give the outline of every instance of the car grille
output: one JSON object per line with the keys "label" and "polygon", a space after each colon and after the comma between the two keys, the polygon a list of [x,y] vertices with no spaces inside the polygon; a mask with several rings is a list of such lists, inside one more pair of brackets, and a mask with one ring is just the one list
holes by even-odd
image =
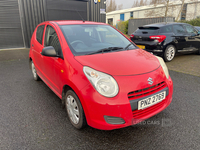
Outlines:
{"label": "car grille", "polygon": [[[151,95],[158,92],[167,87],[166,83],[164,81],[162,82],[161,82],[155,85],[142,89],[134,91],[128,93],[128,96],[129,100],[133,100],[145,97],[149,95]],[[141,119],[150,113],[155,111],[159,109],[165,104],[166,100],[165,98],[164,100],[154,105],[141,110],[136,110],[132,111],[133,117],[135,119]]]}
{"label": "car grille", "polygon": [[155,93],[165,88],[166,87],[166,83],[164,82],[165,81],[161,82],[155,85],[142,89],[134,91],[128,93],[128,98],[129,100],[133,100],[141,98],[145,96],[147,96]]}
{"label": "car grille", "polygon": [[154,105],[149,107],[142,110],[138,110],[132,111],[133,117],[135,119],[141,119],[152,112],[153,112],[159,109],[165,104],[166,100],[165,98],[164,100]]}

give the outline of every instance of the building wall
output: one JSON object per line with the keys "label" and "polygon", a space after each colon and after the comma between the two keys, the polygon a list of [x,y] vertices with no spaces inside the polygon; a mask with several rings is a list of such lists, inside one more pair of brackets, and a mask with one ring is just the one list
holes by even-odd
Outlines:
{"label": "building wall", "polygon": [[23,31],[24,41],[25,47],[29,47],[30,45],[30,41],[32,34],[33,33],[36,26],[40,23],[44,21],[45,21],[45,15],[44,6],[46,5],[45,1],[41,0],[38,1],[34,0],[18,0],[19,2],[20,13],[21,19],[21,26]]}
{"label": "building wall", "polygon": [[130,18],[130,12],[127,12],[123,14],[125,15],[124,18],[125,20],[129,20]]}
{"label": "building wall", "polygon": [[187,20],[195,19],[196,17],[200,17],[200,10],[199,12],[200,8],[200,3],[195,3],[191,4],[188,4],[187,8],[186,19]]}
{"label": "building wall", "polygon": [[0,49],[18,48],[25,47],[30,47],[30,40],[33,32],[38,24],[44,21],[55,20],[82,20],[82,17],[84,20],[100,22],[105,22],[105,13],[100,13],[100,10],[106,9],[106,5],[103,0],[102,0],[95,5],[94,0],[0,0]]}
{"label": "building wall", "polygon": [[94,0],[87,0],[89,1],[88,4],[88,18],[89,16],[88,20],[97,22],[101,22],[105,23],[106,21],[106,14],[104,13],[100,13],[100,9],[102,9],[106,11],[106,3],[104,3],[104,0],[102,0],[96,4],[95,5]]}
{"label": "building wall", "polygon": [[[118,19],[119,20],[120,18],[120,14],[124,13],[125,17],[125,21],[130,19],[130,12],[134,11],[133,12],[133,18],[142,18],[163,17],[165,16],[165,12],[166,8],[164,5],[159,5],[155,7],[146,6],[134,8],[117,11],[116,11],[109,13],[106,14],[106,23],[108,23],[107,20],[109,18],[113,18],[113,25],[116,25]],[[200,1],[197,2],[193,1],[189,3],[187,3],[186,20],[190,20],[195,18],[199,16],[200,18]],[[167,16],[170,17],[177,17],[179,12],[181,8],[181,3],[177,4],[178,3],[171,5],[168,7],[168,11]],[[179,17],[180,17],[178,20],[182,19],[181,18],[181,14]]]}
{"label": "building wall", "polygon": [[18,1],[16,0],[0,0],[0,49],[17,48],[25,47],[24,46],[23,36],[22,32],[21,25],[20,11],[18,5]]}

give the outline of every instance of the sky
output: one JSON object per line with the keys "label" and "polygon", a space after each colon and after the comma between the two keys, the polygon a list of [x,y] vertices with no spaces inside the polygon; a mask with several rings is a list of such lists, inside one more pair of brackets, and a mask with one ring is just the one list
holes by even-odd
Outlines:
{"label": "sky", "polygon": [[123,9],[131,8],[133,4],[134,0],[115,0],[116,4],[118,5],[123,4]]}

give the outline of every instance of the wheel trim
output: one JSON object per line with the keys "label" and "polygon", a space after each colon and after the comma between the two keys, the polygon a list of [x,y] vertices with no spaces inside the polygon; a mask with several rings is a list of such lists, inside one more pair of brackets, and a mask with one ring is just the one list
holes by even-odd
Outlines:
{"label": "wheel trim", "polygon": [[166,53],[167,60],[169,60],[169,61],[173,59],[175,55],[175,49],[172,47],[168,48],[168,49]]}
{"label": "wheel trim", "polygon": [[78,106],[76,101],[74,97],[70,95],[68,95],[66,102],[67,111],[70,119],[74,124],[78,124],[80,119],[80,115]]}
{"label": "wheel trim", "polygon": [[32,61],[32,72],[35,79],[37,76],[36,70],[34,65]]}

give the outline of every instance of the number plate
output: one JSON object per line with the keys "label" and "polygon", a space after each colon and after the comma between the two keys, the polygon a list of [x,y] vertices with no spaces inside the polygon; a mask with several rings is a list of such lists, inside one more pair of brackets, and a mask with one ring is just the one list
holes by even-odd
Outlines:
{"label": "number plate", "polygon": [[160,93],[149,97],[145,99],[138,101],[138,110],[146,108],[155,104],[159,102],[160,102],[166,98],[166,91],[164,91]]}
{"label": "number plate", "polygon": [[143,45],[136,45],[140,48],[143,49],[145,49],[145,46]]}

